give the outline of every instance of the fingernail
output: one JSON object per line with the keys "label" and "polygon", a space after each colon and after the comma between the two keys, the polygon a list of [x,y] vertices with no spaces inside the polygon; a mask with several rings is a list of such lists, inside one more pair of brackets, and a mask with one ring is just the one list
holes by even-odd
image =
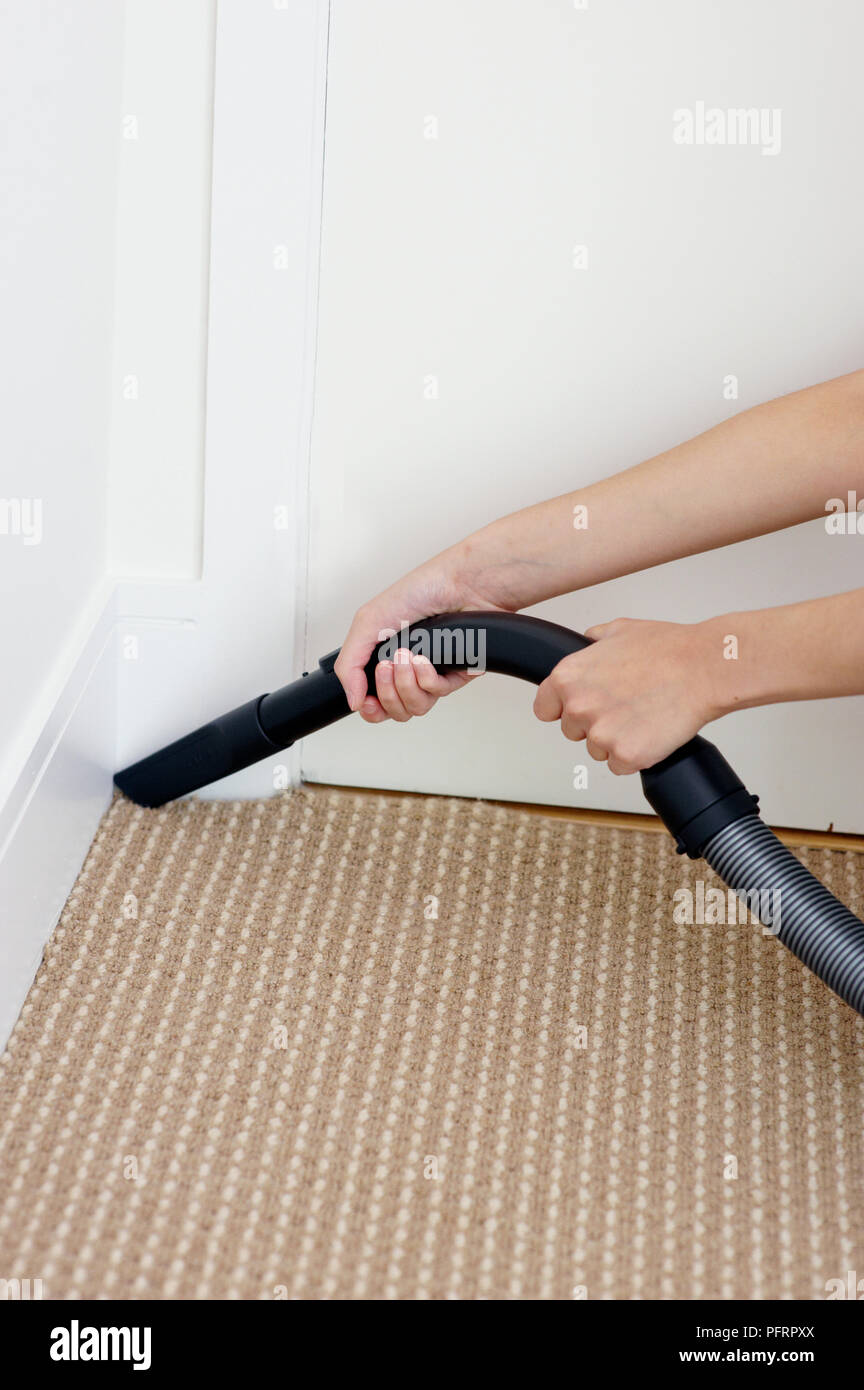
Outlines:
{"label": "fingernail", "polygon": [[410,663],[411,655],[407,649],[399,648],[395,654],[394,660],[402,665]]}
{"label": "fingernail", "polygon": [[368,698],[364,700],[362,708],[364,713],[370,715],[375,713],[375,700]]}
{"label": "fingernail", "polygon": [[429,658],[421,653],[412,653],[412,660],[415,665],[431,666],[432,664]]}
{"label": "fingernail", "polygon": [[378,662],[377,671],[387,679],[392,679],[393,671],[393,663],[389,660]]}

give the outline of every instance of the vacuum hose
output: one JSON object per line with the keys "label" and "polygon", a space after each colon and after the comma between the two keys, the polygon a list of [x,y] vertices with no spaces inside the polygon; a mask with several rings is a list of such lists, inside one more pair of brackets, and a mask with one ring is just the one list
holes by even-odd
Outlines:
{"label": "vacuum hose", "polygon": [[[846,1002],[864,1015],[864,925],[794,858],[757,815],[758,804],[714,745],[699,735],[641,774],[644,795],[675,839],[678,852],[705,859],[727,886],[733,889],[769,929]],[[321,659],[317,670],[276,691],[250,701],[116,774],[115,784],[138,805],[155,808],[274,754],[351,712],[334,668],[339,648]],[[427,655],[438,670],[481,668],[540,684],[563,658],[590,645],[589,639],[565,627],[525,615],[483,611],[445,614],[414,623],[380,642],[365,669],[371,689],[378,660],[391,659],[400,646]]]}
{"label": "vacuum hose", "polygon": [[864,1015],[864,924],[798,861],[758,816],[753,815],[731,823],[715,835],[704,848],[704,857],[712,869],[802,962],[860,1014]]}

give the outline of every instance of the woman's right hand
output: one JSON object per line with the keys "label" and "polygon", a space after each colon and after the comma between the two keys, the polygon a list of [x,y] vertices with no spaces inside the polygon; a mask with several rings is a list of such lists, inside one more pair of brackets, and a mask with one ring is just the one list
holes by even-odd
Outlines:
{"label": "woman's right hand", "polygon": [[472,677],[468,671],[438,672],[427,657],[400,648],[394,661],[381,661],[376,668],[376,691],[368,691],[365,666],[378,642],[411,623],[439,613],[472,610],[502,611],[501,606],[462,581],[448,551],[413,571],[357,610],[334,667],[350,705],[366,722],[377,723],[389,718],[403,722],[414,716],[426,714],[442,696],[464,686]]}

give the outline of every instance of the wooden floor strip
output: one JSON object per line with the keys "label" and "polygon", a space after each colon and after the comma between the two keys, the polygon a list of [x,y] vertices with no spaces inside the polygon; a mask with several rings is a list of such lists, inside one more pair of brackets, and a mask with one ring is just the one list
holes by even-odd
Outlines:
{"label": "wooden floor strip", "polygon": [[[661,820],[655,815],[551,805],[542,803],[522,802],[477,798],[491,805],[583,824],[651,833],[668,833]],[[864,853],[864,836],[837,832],[830,828],[824,831],[787,827],[771,826],[774,833],[786,845]],[[303,784],[310,790],[338,790],[377,796],[434,796],[439,794],[392,789],[309,782]]]}

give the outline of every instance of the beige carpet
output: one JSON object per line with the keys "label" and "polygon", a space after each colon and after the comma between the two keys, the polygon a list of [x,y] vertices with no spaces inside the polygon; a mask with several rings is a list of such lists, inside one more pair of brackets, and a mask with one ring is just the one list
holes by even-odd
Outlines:
{"label": "beige carpet", "polygon": [[[184,803],[152,812],[116,799],[101,826],[0,1067],[0,1277],[42,1279],[46,1298],[825,1298],[826,1281],[864,1270],[864,1024],[758,927],[675,925],[672,894],[708,871],[678,858],[665,836],[586,826],[469,801],[365,795],[309,789],[262,803]],[[864,856],[809,849],[802,859],[858,912],[864,910]]]}

